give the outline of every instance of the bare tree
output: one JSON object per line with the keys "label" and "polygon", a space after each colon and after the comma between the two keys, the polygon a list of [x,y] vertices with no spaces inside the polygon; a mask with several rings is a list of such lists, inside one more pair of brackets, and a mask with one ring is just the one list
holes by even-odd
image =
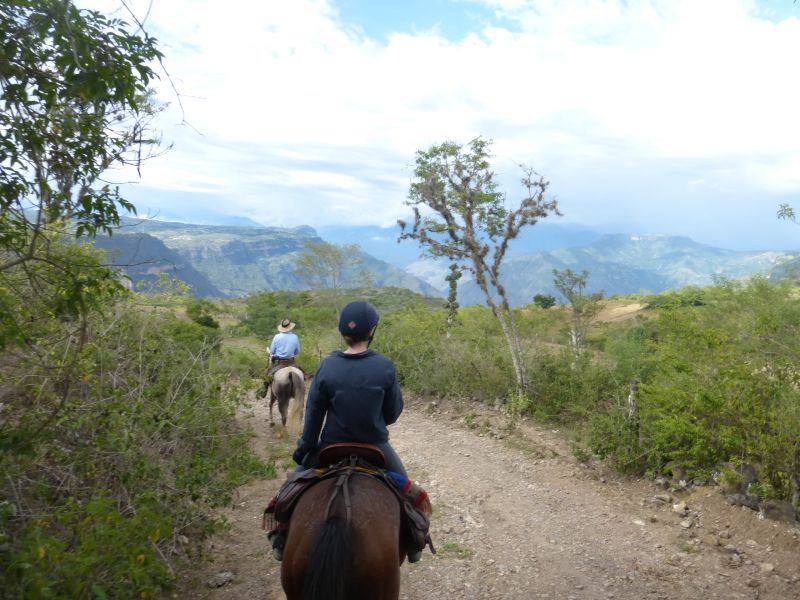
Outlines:
{"label": "bare tree", "polygon": [[592,320],[602,308],[602,292],[588,294],[584,293],[588,280],[589,272],[585,270],[580,273],[576,273],[569,269],[561,271],[553,269],[554,284],[558,291],[570,302],[572,315],[572,323],[570,333],[570,344],[575,355],[579,355],[584,347],[588,328]]}
{"label": "bare tree", "polygon": [[524,176],[521,180],[525,193],[516,208],[506,207],[506,196],[498,187],[489,163],[491,141],[479,137],[464,145],[446,142],[416,153],[416,165],[407,203],[414,210],[414,224],[409,227],[401,220],[401,239],[415,239],[427,254],[434,257],[444,257],[473,274],[493,314],[498,320],[509,349],[515,373],[518,393],[523,394],[528,386],[521,358],[521,348],[513,315],[500,274],[509,243],[518,236],[523,227],[536,224],[538,220],[552,214],[559,214],[556,201],[545,196],[549,183],[528,167],[522,166]]}

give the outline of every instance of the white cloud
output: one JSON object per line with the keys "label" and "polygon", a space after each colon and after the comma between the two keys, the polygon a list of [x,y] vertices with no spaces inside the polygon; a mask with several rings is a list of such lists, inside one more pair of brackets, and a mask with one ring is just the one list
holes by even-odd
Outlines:
{"label": "white cloud", "polygon": [[[323,0],[229,0],[224,3],[196,0],[155,0],[147,25],[163,44],[166,65],[183,97],[187,121],[196,129],[171,127],[181,119],[175,101],[162,122],[176,149],[145,168],[143,184],[153,189],[196,190],[228,197],[233,205],[273,219],[292,200],[294,214],[280,218],[289,224],[327,224],[343,218],[368,223],[387,222],[402,213],[415,150],[446,139],[466,141],[479,133],[495,139],[500,170],[522,160],[546,172],[551,167],[565,179],[581,178],[586,167],[636,173],[636,161],[683,165],[675,181],[709,179],[712,174],[697,169],[714,162],[714,173],[726,172],[739,185],[772,193],[800,192],[800,118],[800,80],[795,76],[800,47],[800,21],[793,18],[776,23],[758,18],[757,5],[751,0],[482,0],[514,27],[491,26],[453,42],[433,32],[397,33],[380,43],[339,17],[334,3]],[[158,85],[162,98],[173,97],[167,81]],[[148,1],[139,0],[134,9],[143,15]],[[628,189],[630,198],[648,190]]]}

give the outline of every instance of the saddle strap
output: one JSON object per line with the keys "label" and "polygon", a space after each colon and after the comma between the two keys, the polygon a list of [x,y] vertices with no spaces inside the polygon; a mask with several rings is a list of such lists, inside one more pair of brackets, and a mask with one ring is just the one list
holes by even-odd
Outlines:
{"label": "saddle strap", "polygon": [[352,513],[352,505],[349,487],[349,481],[350,477],[355,470],[351,468],[349,468],[338,477],[334,490],[327,504],[325,515],[325,522],[329,519],[330,513],[333,503],[338,495],[342,493],[344,499],[346,512],[346,521],[348,525],[351,523]]}

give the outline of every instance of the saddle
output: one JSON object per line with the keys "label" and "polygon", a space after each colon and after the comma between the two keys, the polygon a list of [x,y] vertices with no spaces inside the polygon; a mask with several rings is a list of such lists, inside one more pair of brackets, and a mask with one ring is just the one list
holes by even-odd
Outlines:
{"label": "saddle", "polygon": [[315,484],[328,478],[338,477],[340,482],[345,482],[349,476],[355,473],[374,477],[384,483],[396,496],[401,506],[401,529],[404,540],[409,547],[422,549],[426,546],[430,547],[432,553],[437,554],[429,533],[430,523],[429,518],[420,508],[427,499],[427,493],[419,486],[406,479],[401,493],[394,476],[400,475],[384,470],[385,458],[381,450],[375,446],[359,443],[339,443],[328,446],[321,451],[318,457],[319,468],[300,471],[290,473],[276,496],[265,510],[261,528],[266,529],[268,519],[272,516],[277,523],[273,525],[288,523],[297,501],[306,490]]}
{"label": "saddle", "polygon": [[318,463],[320,468],[327,468],[348,460],[353,456],[357,457],[360,462],[364,462],[377,469],[382,469],[385,464],[385,457],[382,451],[378,448],[370,444],[350,442],[348,443],[338,443],[332,444],[324,448],[318,455]]}
{"label": "saddle", "polygon": [[265,380],[271,382],[276,372],[286,367],[295,367],[299,368],[294,358],[284,359],[273,358],[271,362],[269,363],[265,372]]}

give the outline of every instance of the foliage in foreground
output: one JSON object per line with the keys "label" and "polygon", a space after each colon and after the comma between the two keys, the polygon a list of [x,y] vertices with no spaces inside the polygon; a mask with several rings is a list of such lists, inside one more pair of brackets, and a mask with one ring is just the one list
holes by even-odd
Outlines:
{"label": "foliage in foreground", "polygon": [[251,473],[270,471],[249,453],[248,436],[237,430],[233,419],[238,377],[248,361],[225,354],[209,307],[194,304],[188,312],[193,321],[179,318],[173,308],[143,311],[128,294],[97,252],[75,241],[118,227],[121,213],[135,208],[102,178],[109,168],[141,164],[160,143],[149,124],[159,109],[148,89],[162,55],[144,29],[75,6],[70,0],[18,0],[0,3],[0,87],[4,109],[0,114],[0,460],[0,594],[4,598],[145,598],[170,589],[174,579],[173,566],[215,522],[209,509],[226,502],[232,489]]}
{"label": "foliage in foreground", "polygon": [[[134,211],[133,205],[120,196],[118,189],[105,182],[102,176],[109,168],[141,164],[159,144],[149,124],[157,109],[148,88],[155,75],[151,63],[162,58],[154,40],[140,28],[133,29],[120,20],[107,18],[98,12],[79,9],[69,0],[19,0],[0,4],[0,82],[3,107],[0,118],[0,274],[20,264],[35,270],[39,264],[55,265],[75,275],[73,284],[63,286],[58,292],[71,302],[80,303],[92,297],[80,287],[80,270],[42,239],[67,233],[77,236],[93,236],[99,232],[110,233],[120,222],[120,212]],[[29,275],[36,282],[36,273]]]}
{"label": "foliage in foreground", "polygon": [[[124,294],[115,300],[108,294],[119,294],[119,287],[109,286],[107,295],[95,297],[95,308],[76,320],[58,308],[58,298],[26,288],[24,277],[12,288],[13,278],[6,277],[0,290],[9,300],[16,294],[15,311],[1,324],[8,343],[0,362],[0,469],[5,474],[0,486],[0,587],[7,598],[114,598],[151,597],[173,586],[173,568],[216,523],[210,509],[228,502],[233,489],[255,474],[274,474],[273,468],[258,461],[249,450],[249,435],[239,430],[232,419],[237,399],[243,394],[241,361],[220,349],[218,330],[177,316],[173,310],[138,306]],[[22,333],[14,325],[34,314],[38,315]],[[46,279],[57,279],[61,272],[53,267]],[[92,250],[71,246],[91,258]]]}

